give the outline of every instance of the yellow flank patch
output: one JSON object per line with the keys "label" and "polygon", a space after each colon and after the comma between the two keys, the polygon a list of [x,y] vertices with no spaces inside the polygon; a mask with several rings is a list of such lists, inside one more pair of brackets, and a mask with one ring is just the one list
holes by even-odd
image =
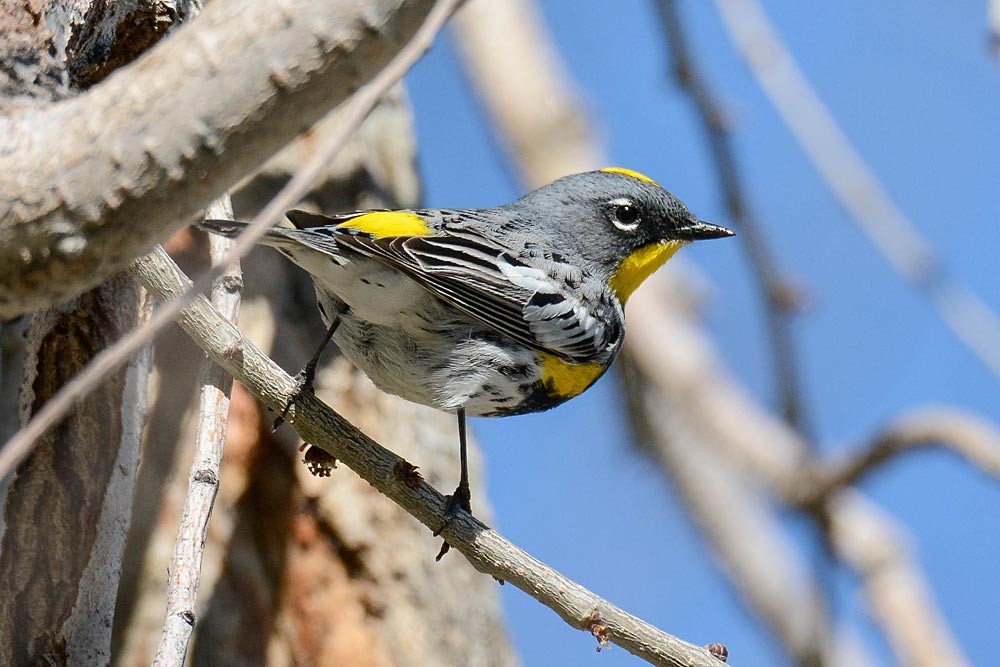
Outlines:
{"label": "yellow flank patch", "polygon": [[657,186],[657,187],[661,187],[657,182],[645,175],[630,169],[619,167],[609,167],[607,168],[601,169],[602,172],[623,174]]}
{"label": "yellow flank patch", "polygon": [[610,285],[623,305],[628,298],[642,282],[674,255],[687,242],[681,241],[668,241],[648,245],[634,251],[623,260],[610,280]]}
{"label": "yellow flank patch", "polygon": [[573,364],[565,361],[554,355],[543,352],[538,352],[542,368],[542,381],[556,396],[566,399],[571,398],[583,392],[604,372],[605,367],[598,363]]}
{"label": "yellow flank patch", "polygon": [[337,226],[341,229],[352,229],[367,233],[377,238],[405,236],[421,236],[428,235],[431,231],[424,220],[415,213],[403,211],[377,211],[357,216]]}

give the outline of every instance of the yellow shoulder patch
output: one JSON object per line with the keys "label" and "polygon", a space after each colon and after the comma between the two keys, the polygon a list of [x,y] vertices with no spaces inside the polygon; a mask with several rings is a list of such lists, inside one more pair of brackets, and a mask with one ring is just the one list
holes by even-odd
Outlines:
{"label": "yellow shoulder patch", "polygon": [[623,260],[610,280],[610,285],[623,305],[639,285],[678,251],[687,242],[679,241],[669,241],[647,245],[633,252]]}
{"label": "yellow shoulder patch", "polygon": [[543,352],[538,352],[542,368],[542,381],[552,393],[563,399],[568,399],[576,396],[588,388],[602,375],[607,368],[598,363],[573,364],[565,361],[554,355]]}
{"label": "yellow shoulder patch", "polygon": [[645,175],[630,169],[619,167],[608,167],[600,170],[603,172],[610,173],[615,173],[624,175],[661,187],[657,182]]}
{"label": "yellow shoulder patch", "polygon": [[420,236],[429,235],[431,231],[424,220],[415,213],[403,211],[376,211],[360,215],[338,225],[338,229],[353,229],[369,234],[377,238],[405,236]]}

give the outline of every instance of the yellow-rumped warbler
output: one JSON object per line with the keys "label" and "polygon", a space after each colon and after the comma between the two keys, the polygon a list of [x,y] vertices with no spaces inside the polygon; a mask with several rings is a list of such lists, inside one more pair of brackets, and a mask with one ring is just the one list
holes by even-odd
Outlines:
{"label": "yellow-rumped warbler", "polygon": [[[461,481],[448,507],[470,510],[465,444],[465,415],[504,416],[547,410],[585,391],[606,371],[623,345],[625,302],[639,284],[689,241],[732,236],[731,230],[697,220],[684,204],[646,176],[627,169],[609,168],[564,177],[502,207],[485,209],[429,209],[359,212],[328,217],[299,211],[286,213],[297,229],[275,228],[262,240],[308,271],[314,281],[321,313],[329,329],[324,345],[333,337],[344,354],[382,390],[459,416]],[[205,221],[203,228],[232,237],[244,227],[243,223]],[[300,376],[302,391],[308,390],[321,348]]]}

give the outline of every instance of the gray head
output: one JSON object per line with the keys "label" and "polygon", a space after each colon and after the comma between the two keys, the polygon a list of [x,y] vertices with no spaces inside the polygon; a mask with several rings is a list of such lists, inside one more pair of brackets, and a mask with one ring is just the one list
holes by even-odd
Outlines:
{"label": "gray head", "polygon": [[554,247],[572,249],[587,269],[615,285],[622,301],[643,280],[682,246],[691,241],[732,236],[731,230],[698,220],[682,202],[646,176],[627,169],[610,168],[567,176],[527,194],[509,206],[529,223],[538,237]]}

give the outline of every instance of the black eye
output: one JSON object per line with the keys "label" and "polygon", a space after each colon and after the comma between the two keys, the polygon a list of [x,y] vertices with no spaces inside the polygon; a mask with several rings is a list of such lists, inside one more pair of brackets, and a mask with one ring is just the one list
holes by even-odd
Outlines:
{"label": "black eye", "polygon": [[636,207],[630,204],[620,204],[615,206],[614,211],[614,215],[617,222],[622,227],[632,228],[639,222],[639,213]]}

